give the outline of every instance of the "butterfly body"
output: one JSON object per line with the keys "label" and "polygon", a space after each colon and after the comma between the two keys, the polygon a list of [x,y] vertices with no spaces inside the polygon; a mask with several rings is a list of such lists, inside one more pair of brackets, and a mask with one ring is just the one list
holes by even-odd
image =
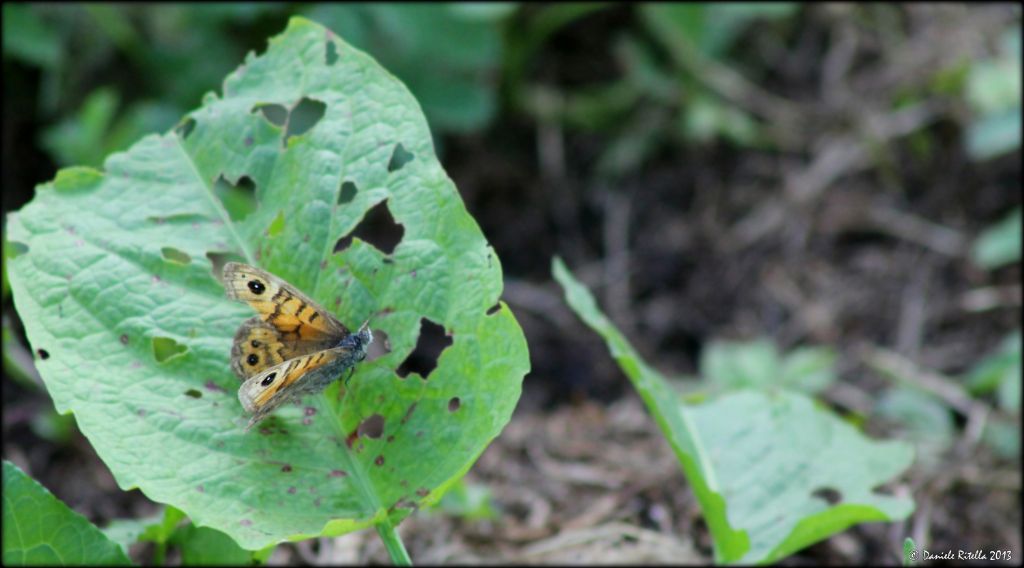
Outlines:
{"label": "butterfly body", "polygon": [[252,415],[248,427],[260,421],[285,402],[307,394],[317,393],[365,358],[367,348],[374,338],[365,323],[356,333],[352,333],[337,318],[285,281],[265,271],[245,264],[232,262],[224,265],[223,278],[228,297],[249,303],[259,314],[242,323],[235,336],[231,353],[231,368],[243,382],[237,393],[243,408]]}

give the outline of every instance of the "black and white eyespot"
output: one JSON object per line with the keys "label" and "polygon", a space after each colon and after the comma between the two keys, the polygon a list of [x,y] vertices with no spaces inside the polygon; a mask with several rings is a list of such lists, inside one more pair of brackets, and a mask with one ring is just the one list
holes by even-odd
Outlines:
{"label": "black and white eyespot", "polygon": [[266,290],[265,286],[261,281],[257,279],[253,279],[248,282],[248,287],[253,294],[260,295]]}
{"label": "black and white eyespot", "polygon": [[259,357],[255,354],[250,354],[247,358],[247,363],[251,366],[256,366],[259,361]]}
{"label": "black and white eyespot", "polygon": [[273,372],[268,375],[261,381],[261,385],[265,387],[271,385],[276,377],[277,373]]}

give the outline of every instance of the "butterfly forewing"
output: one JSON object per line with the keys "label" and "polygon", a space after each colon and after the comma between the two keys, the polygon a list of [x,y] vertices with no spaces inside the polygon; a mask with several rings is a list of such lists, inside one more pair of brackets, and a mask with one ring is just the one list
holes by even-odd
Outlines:
{"label": "butterfly forewing", "polygon": [[262,320],[273,326],[281,334],[283,341],[312,341],[337,340],[349,333],[348,329],[330,313],[288,283],[265,271],[242,263],[231,262],[226,264],[223,271],[225,287],[229,297],[247,302],[257,311]]}

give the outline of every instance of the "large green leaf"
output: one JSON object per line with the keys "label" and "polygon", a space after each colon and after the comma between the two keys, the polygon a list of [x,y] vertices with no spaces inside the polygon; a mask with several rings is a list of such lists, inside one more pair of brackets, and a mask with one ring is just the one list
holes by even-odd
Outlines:
{"label": "large green leaf", "polygon": [[108,538],[93,524],[52,495],[47,489],[29,477],[12,463],[3,460],[3,563],[8,566],[15,565],[131,565],[130,561],[119,546]]}
{"label": "large green leaf", "polygon": [[[149,136],[105,161],[105,172],[84,168],[61,169],[54,181],[39,186],[32,202],[8,217],[9,238],[25,251],[8,262],[15,300],[42,375],[59,411],[72,413],[123,489],[138,487],[150,498],[183,509],[197,525],[219,529],[248,549],[319,534],[336,535],[380,522],[396,523],[422,504],[432,503],[462,475],[507,422],[518,399],[528,360],[524,337],[509,309],[498,301],[502,286],[500,263],[437,161],[422,112],[405,87],[370,58],[316,23],[295,17],[261,57],[253,55],[224,82],[222,97],[211,92],[175,133]],[[391,352],[359,366],[343,397],[336,385],[302,405],[288,406],[247,434],[228,359],[232,335],[253,310],[227,299],[212,270],[223,254],[258,264],[304,290],[351,327],[369,318],[380,343],[390,342]],[[395,372],[412,352],[426,321],[442,326],[450,342],[427,377]],[[371,209],[400,225],[401,240],[389,255],[357,236],[335,251],[340,238],[350,236]],[[255,185],[256,209],[239,221],[228,215],[213,189],[222,177],[233,185]],[[299,126],[296,107],[314,116]]]}
{"label": "large green leaf", "polygon": [[909,499],[883,496],[871,491],[908,467],[914,455],[905,442],[873,442],[802,394],[780,390],[743,390],[701,405],[683,404],[666,379],[646,363],[597,306],[591,293],[572,276],[560,259],[553,260],[553,273],[564,289],[569,306],[606,341],[613,357],[630,379],[672,447],[697,498],[714,541],[717,562],[771,563],[856,523],[906,518],[914,506]]}

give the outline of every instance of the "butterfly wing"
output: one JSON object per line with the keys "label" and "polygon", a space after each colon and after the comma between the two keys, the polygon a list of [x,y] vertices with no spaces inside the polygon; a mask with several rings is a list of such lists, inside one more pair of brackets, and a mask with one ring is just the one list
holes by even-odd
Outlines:
{"label": "butterfly wing", "polygon": [[235,335],[231,352],[231,368],[240,379],[244,380],[254,374],[292,358],[332,347],[332,342],[328,340],[320,341],[288,341],[272,326],[262,320],[260,316],[256,316],[242,323]]}
{"label": "butterfly wing", "polygon": [[351,368],[365,357],[368,341],[349,341],[344,345],[291,359],[268,368],[246,379],[238,391],[239,399],[245,411],[253,415],[247,428],[263,419],[271,412],[285,402],[306,394],[320,392],[330,383],[339,378],[345,370]]}
{"label": "butterfly wing", "polygon": [[226,264],[223,271],[224,284],[229,297],[246,302],[258,312],[257,316],[243,323],[235,335],[231,357],[232,370],[242,379],[292,358],[326,349],[336,344],[349,333],[348,329],[330,313],[285,281],[262,270],[245,264],[232,262]]}

